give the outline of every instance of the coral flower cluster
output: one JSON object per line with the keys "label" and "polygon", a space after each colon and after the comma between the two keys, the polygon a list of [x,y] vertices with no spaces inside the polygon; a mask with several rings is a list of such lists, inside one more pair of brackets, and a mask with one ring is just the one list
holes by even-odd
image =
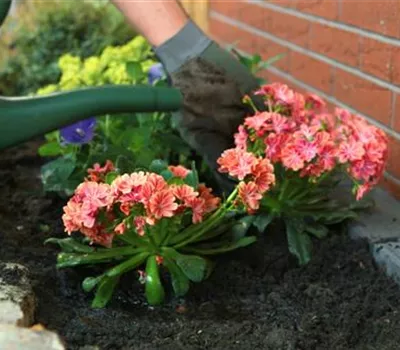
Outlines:
{"label": "coral flower cluster", "polygon": [[253,212],[259,208],[259,203],[264,193],[266,193],[275,182],[274,168],[268,158],[257,157],[252,153],[245,150],[242,148],[238,147],[224,151],[220,158],[217,160],[220,166],[219,171],[222,173],[228,173],[233,177],[237,178],[240,182],[238,186],[238,200],[246,207],[249,212]]}
{"label": "coral flower cluster", "polygon": [[[182,217],[190,214],[192,223],[196,224],[202,221],[205,215],[215,210],[220,205],[220,199],[211,193],[211,189],[201,183],[196,189],[186,184],[169,184],[162,176],[155,173],[141,171],[116,176],[110,184],[102,181],[106,173],[114,169],[113,163],[107,162],[103,168],[98,165],[89,170],[90,177],[76,188],[75,192],[64,208],[63,220],[66,232],[70,234],[75,231],[80,231],[94,243],[110,247],[115,234],[124,234],[126,230],[134,230],[139,237],[145,235],[148,227],[156,225],[163,218]],[[169,169],[176,178],[184,179],[191,171],[181,166],[171,166]]]}
{"label": "coral flower cluster", "polygon": [[263,99],[265,106],[265,111],[259,111],[251,102],[250,98],[246,97],[244,101],[250,102],[255,110],[255,114],[246,118],[235,136],[235,142],[236,148],[225,151],[218,161],[221,172],[227,173],[241,181],[250,174],[255,177],[255,181],[247,181],[242,186],[242,196],[243,200],[251,194],[252,202],[251,208],[257,209],[256,198],[261,198],[262,190],[257,187],[257,177],[254,168],[256,156],[260,165],[257,169],[262,169],[270,175],[263,175],[269,186],[273,184],[273,172],[271,166],[281,165],[284,170],[314,180],[325,174],[339,169],[345,171],[354,181],[357,200],[361,199],[382,177],[388,153],[388,142],[387,137],[382,130],[370,124],[366,120],[343,109],[336,108],[332,114],[328,112],[324,101],[316,95],[303,95],[292,90],[286,85],[276,83],[263,86],[254,93]]}

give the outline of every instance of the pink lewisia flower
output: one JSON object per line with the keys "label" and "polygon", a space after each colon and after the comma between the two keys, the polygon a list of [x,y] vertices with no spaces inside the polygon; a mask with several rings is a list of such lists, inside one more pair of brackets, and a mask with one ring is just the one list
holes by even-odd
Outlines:
{"label": "pink lewisia flower", "polygon": [[336,166],[337,150],[333,145],[334,144],[327,144],[321,151],[319,155],[318,162],[321,166],[324,172],[325,171],[329,171],[333,169]]}
{"label": "pink lewisia flower", "polygon": [[265,154],[268,159],[272,162],[277,162],[281,160],[281,152],[282,148],[286,143],[289,138],[289,135],[283,134],[278,135],[274,133],[270,133],[264,140],[265,146],[266,144]]}
{"label": "pink lewisia flower", "polygon": [[254,177],[254,182],[256,185],[257,189],[261,194],[269,190],[271,186],[275,184],[274,168],[269,159],[264,158],[259,160],[257,164],[254,165],[252,169],[252,173]]}
{"label": "pink lewisia flower", "polygon": [[262,129],[271,118],[271,113],[266,112],[262,112],[260,113],[256,113],[254,116],[248,117],[245,120],[244,125],[253,130],[258,131]]}
{"label": "pink lewisia flower", "polygon": [[90,239],[92,243],[95,243],[103,246],[109,248],[112,246],[112,242],[114,235],[105,231],[102,225],[97,225],[92,228],[82,227],[80,230],[84,235]]}
{"label": "pink lewisia flower", "polygon": [[304,162],[310,162],[317,155],[318,151],[318,144],[315,142],[311,142],[305,139],[298,139],[294,141],[294,145],[293,145],[296,152],[301,158]]}
{"label": "pink lewisia flower", "polygon": [[346,123],[351,122],[353,116],[352,115],[350,112],[351,111],[345,110],[346,109],[336,107],[334,111],[334,115],[338,117],[341,122]]}
{"label": "pink lewisia flower", "polygon": [[337,117],[329,113],[317,113],[319,114],[314,114],[309,123],[311,127],[315,127],[319,130],[322,129],[330,132],[336,127],[337,121]]}
{"label": "pink lewisia flower", "polygon": [[158,191],[151,197],[148,207],[150,214],[157,219],[161,219],[163,217],[171,217],[174,215],[174,211],[178,208],[178,204],[175,202],[175,198],[171,191],[167,189],[162,190]]}
{"label": "pink lewisia flower", "polygon": [[322,167],[320,163],[316,162],[317,163],[312,163],[308,164],[303,168],[301,169],[300,173],[300,177],[304,177],[317,178],[322,175],[323,171],[324,173],[324,168]]}
{"label": "pink lewisia flower", "polygon": [[80,216],[82,221],[82,225],[88,228],[92,228],[95,224],[97,211],[98,211],[98,208],[94,207],[93,204],[88,201],[85,201],[82,203]]}
{"label": "pink lewisia flower", "polygon": [[349,171],[351,175],[355,178],[359,180],[369,181],[370,178],[374,177],[375,174],[377,169],[377,163],[367,160],[357,160],[359,161],[352,162],[349,168]]}
{"label": "pink lewisia flower", "polygon": [[325,107],[326,107],[326,103],[322,98],[315,94],[308,94],[306,97],[306,104],[308,104],[313,108],[319,109]]}
{"label": "pink lewisia flower", "polygon": [[[286,170],[299,171],[298,176],[306,176],[313,180],[343,164],[338,170],[345,169],[355,180],[362,181],[359,193],[377,184],[382,176],[388,156],[388,139],[384,132],[378,128],[369,124],[366,120],[343,109],[336,108],[334,113],[328,113],[325,101],[318,96],[311,94],[305,96],[292,90],[286,85],[277,83],[261,86],[254,94],[263,96],[265,104],[268,108],[268,112],[258,112],[253,116],[247,117],[235,137],[236,150],[226,150],[218,161],[220,173],[228,173],[241,181],[253,182],[261,194],[274,184],[274,173],[258,171],[256,165],[258,152],[264,152],[264,156],[273,164],[281,163]],[[247,150],[252,151],[256,161],[250,156],[245,155]]]}
{"label": "pink lewisia flower", "polygon": [[192,221],[194,224],[202,222],[203,218],[203,216],[205,213],[205,200],[202,198],[198,197],[192,199],[188,201],[188,205],[192,210]]}
{"label": "pink lewisia flower", "polygon": [[154,224],[154,222],[147,222],[145,217],[141,216],[136,216],[133,220],[136,231],[139,236],[141,236],[145,235],[144,226],[145,228],[146,223],[150,224]]}
{"label": "pink lewisia flower", "polygon": [[271,83],[273,84],[263,85],[259,90],[255,91],[255,95],[264,95],[272,98],[275,102],[288,105],[294,102],[295,96],[295,95],[294,91],[290,89],[287,85],[279,83]]}
{"label": "pink lewisia flower", "polygon": [[167,168],[172,172],[172,173],[174,176],[180,178],[185,179],[186,177],[190,172],[188,169],[180,165],[176,166],[172,166],[172,165]]}
{"label": "pink lewisia flower", "polygon": [[160,175],[152,173],[150,173],[147,178],[147,180],[145,184],[141,187],[141,200],[143,204],[147,205],[148,203],[151,199],[153,195],[168,188],[168,185],[164,178]]}
{"label": "pink lewisia flower", "polygon": [[322,127],[319,125],[311,125],[301,124],[298,131],[295,132],[294,135],[295,138],[300,138],[304,137],[306,140],[311,141],[312,141],[314,137],[320,129]]}
{"label": "pink lewisia flower", "polygon": [[73,200],[75,198],[72,198],[72,199],[68,201],[67,205],[63,207],[64,214],[62,215],[62,219],[65,227],[65,231],[69,234],[70,234],[75,231],[78,231],[82,225],[83,217],[81,213],[81,207],[82,207],[81,203],[77,202]]}
{"label": "pink lewisia flower", "polygon": [[288,145],[282,149],[281,154],[282,163],[285,167],[294,171],[297,171],[304,167],[304,160],[302,156],[298,151],[296,146],[292,144]]}
{"label": "pink lewisia flower", "polygon": [[119,223],[114,229],[114,232],[118,234],[123,234],[126,230],[126,224],[123,222]]}
{"label": "pink lewisia flower", "polygon": [[140,201],[142,197],[140,192],[143,185],[146,181],[147,177],[144,172],[138,172],[140,173],[124,174],[114,179],[111,185],[112,188],[117,200],[122,203],[128,203],[130,204],[124,207],[127,208]]}
{"label": "pink lewisia flower", "polygon": [[293,101],[291,105],[292,118],[295,123],[298,124],[306,122],[305,100],[305,99],[302,94],[295,92]]}
{"label": "pink lewisia flower", "polygon": [[288,118],[278,113],[271,113],[272,128],[275,133],[279,134],[286,131],[290,130],[293,126],[292,123],[290,123]]}
{"label": "pink lewisia flower", "polygon": [[242,202],[248,209],[253,210],[257,210],[259,207],[259,203],[262,198],[262,194],[258,191],[257,185],[253,182],[247,182],[249,183],[241,182],[238,187],[238,193],[239,197]]}
{"label": "pink lewisia flower", "polygon": [[228,173],[232,176],[237,178],[242,181],[247,175],[251,174],[251,168],[257,161],[256,157],[252,153],[236,148],[235,148],[224,151],[221,156],[216,162],[220,165],[219,171],[223,173]]}
{"label": "pink lewisia flower", "polygon": [[365,155],[370,161],[375,162],[380,162],[384,159],[386,151],[387,151],[387,147],[385,143],[379,142],[379,143],[373,140],[371,142],[366,144],[364,147],[365,151]]}
{"label": "pink lewisia flower", "polygon": [[246,130],[243,125],[240,125],[238,129],[238,134],[237,132],[234,136],[234,139],[236,147],[242,149],[246,149],[247,147],[248,134]]}
{"label": "pink lewisia flower", "polygon": [[195,191],[192,187],[185,184],[183,185],[174,186],[171,188],[174,196],[179,200],[185,203],[185,204],[192,199],[198,196],[200,194],[199,193]]}
{"label": "pink lewisia flower", "polygon": [[127,202],[122,202],[119,207],[120,211],[126,215],[127,216],[131,215],[130,214],[130,212],[133,206],[133,203],[126,201]]}
{"label": "pink lewisia flower", "polygon": [[361,200],[367,192],[368,193],[371,189],[371,185],[367,183],[365,184],[359,185],[357,189],[356,196],[356,200]]}
{"label": "pink lewisia flower", "polygon": [[132,180],[132,185],[136,187],[137,186],[141,186],[145,184],[148,178],[148,174],[142,171],[138,171],[140,172],[135,172],[130,174],[131,182]]}
{"label": "pink lewisia flower", "polygon": [[133,182],[130,175],[126,174],[117,177],[113,180],[112,185],[111,185],[115,194],[127,194],[131,192],[133,187]]}
{"label": "pink lewisia flower", "polygon": [[107,184],[88,181],[80,184],[77,188],[75,192],[76,195],[83,200],[87,201],[96,208],[101,207],[105,207],[110,205],[114,202],[114,197],[112,193],[111,186]]}
{"label": "pink lewisia flower", "polygon": [[294,91],[290,89],[287,85],[283,84],[276,83],[271,85],[273,85],[273,93],[274,99],[278,102],[285,104],[292,104],[295,98],[295,94]]}
{"label": "pink lewisia flower", "polygon": [[88,177],[90,181],[100,182],[104,180],[105,175],[110,172],[115,170],[115,167],[112,161],[109,160],[108,159],[103,167],[98,163],[93,164],[93,168],[89,168],[86,172],[90,175]]}
{"label": "pink lewisia flower", "polygon": [[340,163],[345,163],[348,161],[352,161],[361,160],[365,153],[362,143],[355,140],[354,137],[350,137],[346,142],[341,143],[339,147],[337,156]]}
{"label": "pink lewisia flower", "polygon": [[150,184],[154,192],[162,191],[168,187],[168,185],[164,178],[160,175],[154,173],[150,173],[147,178],[147,180],[146,184]]}
{"label": "pink lewisia flower", "polygon": [[220,204],[221,200],[220,198],[215,196],[211,193],[212,189],[207,187],[203,184],[198,185],[198,190],[200,194],[200,198],[204,199],[204,203],[205,213],[208,213],[214,211]]}

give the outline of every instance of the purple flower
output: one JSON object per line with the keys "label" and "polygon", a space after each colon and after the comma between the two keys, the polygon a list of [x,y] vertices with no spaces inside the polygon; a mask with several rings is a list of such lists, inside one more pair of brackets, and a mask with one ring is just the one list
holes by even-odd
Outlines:
{"label": "purple flower", "polygon": [[162,64],[160,63],[156,63],[149,69],[148,76],[148,83],[152,85],[156,80],[161,79],[164,75],[164,69]]}
{"label": "purple flower", "polygon": [[93,139],[94,135],[94,131],[96,124],[96,118],[92,117],[87,119],[73,124],[65,127],[60,130],[60,134],[65,144],[85,144],[89,142]]}

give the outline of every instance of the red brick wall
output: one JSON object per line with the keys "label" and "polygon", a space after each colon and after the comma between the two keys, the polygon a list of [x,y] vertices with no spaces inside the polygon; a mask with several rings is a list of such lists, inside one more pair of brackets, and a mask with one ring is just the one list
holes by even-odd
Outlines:
{"label": "red brick wall", "polygon": [[214,38],[222,43],[229,44],[236,42],[239,48],[249,53],[259,53],[266,59],[281,53],[286,55],[269,70],[262,73],[271,81],[283,82],[300,91],[311,91],[323,97],[332,105],[343,107],[361,115],[380,127],[390,136],[391,142],[389,162],[383,185],[400,198],[400,5],[400,0],[210,0],[209,31]]}

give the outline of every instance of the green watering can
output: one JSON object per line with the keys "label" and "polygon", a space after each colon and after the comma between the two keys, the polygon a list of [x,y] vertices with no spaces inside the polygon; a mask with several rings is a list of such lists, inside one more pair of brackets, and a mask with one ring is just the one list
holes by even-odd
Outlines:
{"label": "green watering can", "polygon": [[[176,111],[182,106],[182,94],[178,89],[163,87],[139,86],[104,86],[100,87],[80,89],[38,97],[6,97],[0,96],[0,150],[9,147],[22,143],[36,137],[93,116],[111,114],[135,112]],[[0,25],[2,24],[11,6],[11,0],[0,0]]]}

